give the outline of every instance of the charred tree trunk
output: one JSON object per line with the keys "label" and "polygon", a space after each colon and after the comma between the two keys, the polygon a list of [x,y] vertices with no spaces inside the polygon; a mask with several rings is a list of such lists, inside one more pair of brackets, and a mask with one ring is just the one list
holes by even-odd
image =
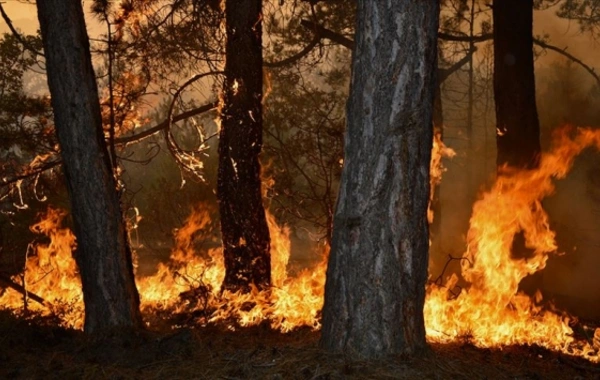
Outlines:
{"label": "charred tree trunk", "polygon": [[347,109],[347,124],[344,166],[334,223],[333,237],[326,282],[321,345],[328,350],[361,357],[377,357],[398,353],[415,354],[426,346],[423,312],[428,260],[428,233],[427,210],[429,195],[429,169],[432,145],[432,120],[437,48],[438,1],[404,0],[391,1],[359,0],[351,89]]}
{"label": "charred tree trunk", "polygon": [[533,0],[495,0],[493,6],[494,44],[494,92],[496,108],[497,132],[497,164],[499,168],[506,164],[510,166],[524,168],[533,168],[538,165],[540,150],[540,132],[535,95],[532,23],[533,25]]}
{"label": "charred tree trunk", "polygon": [[103,132],[97,86],[92,65],[82,5],[80,1],[48,0],[37,0],[37,7],[46,60],[48,83],[52,99],[56,129],[60,147],[71,204],[77,247],[75,258],[80,271],[85,305],[85,317],[84,328],[87,333],[102,333],[117,328],[141,328],[141,319],[139,311],[139,298],[134,280],[132,262],[114,176],[112,172]]}
{"label": "charred tree trunk", "polygon": [[259,154],[262,147],[262,53],[261,0],[227,0],[225,5],[227,34],[225,76],[219,147],[218,196],[226,272],[223,287],[230,290],[248,290],[251,283],[262,289],[271,285],[270,252],[270,237],[262,202]]}

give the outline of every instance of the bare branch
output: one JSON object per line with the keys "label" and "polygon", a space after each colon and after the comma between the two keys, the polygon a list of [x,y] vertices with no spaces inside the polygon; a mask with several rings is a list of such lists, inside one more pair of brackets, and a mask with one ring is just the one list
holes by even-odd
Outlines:
{"label": "bare branch", "polygon": [[600,87],[600,78],[593,68],[589,66],[579,59],[569,53],[566,52],[566,47],[565,49],[561,49],[555,46],[550,45],[543,41],[538,39],[534,39],[534,44],[544,49],[551,50],[556,52],[560,54],[578,64],[582,67],[592,75]]}
{"label": "bare branch", "polygon": [[323,38],[328,39],[353,51],[355,45],[354,41],[338,33],[324,27],[315,22],[307,20],[301,20],[301,25],[315,32],[315,34]]}
{"label": "bare branch", "polygon": [[26,297],[35,301],[44,306],[51,308],[52,305],[41,297],[29,291],[24,287],[12,281],[11,279],[0,274],[0,282],[9,287],[20,293]]}
{"label": "bare branch", "polygon": [[468,35],[456,35],[440,32],[438,34],[438,38],[446,41],[459,42],[471,42],[476,43],[488,41],[493,39],[493,34],[485,34],[472,37]]}
{"label": "bare branch", "polygon": [[10,178],[3,178],[0,182],[0,187],[2,187],[13,184],[21,180],[27,179],[41,174],[46,171],[54,168],[62,164],[62,161],[58,160],[59,161],[53,161],[49,162],[39,168],[35,168],[32,172],[26,169],[23,173]]}
{"label": "bare branch", "polygon": [[[120,145],[138,142],[144,139],[168,128],[170,124],[169,120],[167,119],[155,126],[133,135],[119,137],[114,139],[116,144]],[[209,111],[217,108],[218,104],[217,102],[212,102],[182,113],[173,117],[171,123],[177,122]]]}
{"label": "bare branch", "polygon": [[299,52],[287,58],[277,62],[263,62],[263,66],[272,68],[285,66],[295,62],[305,56],[316,47],[322,38],[318,33],[315,33],[313,40],[303,49]]}
{"label": "bare branch", "polygon": [[44,54],[31,46],[16,29],[13,25],[11,20],[5,11],[3,7],[2,2],[0,2],[0,13],[2,17],[7,24],[12,33],[19,42],[29,51],[33,54],[39,56],[44,57]]}
{"label": "bare branch", "polygon": [[443,82],[452,74],[466,64],[477,49],[474,46],[474,49],[470,51],[460,60],[448,68],[442,69],[444,68],[438,68],[438,77],[437,79],[439,83]]}

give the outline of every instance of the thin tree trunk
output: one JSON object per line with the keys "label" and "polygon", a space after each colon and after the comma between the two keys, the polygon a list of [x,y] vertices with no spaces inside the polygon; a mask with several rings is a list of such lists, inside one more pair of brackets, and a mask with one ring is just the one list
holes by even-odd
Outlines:
{"label": "thin tree trunk", "polygon": [[533,0],[495,0],[493,6],[494,42],[494,92],[496,107],[497,133],[497,167],[507,164],[511,166],[525,168],[532,168],[538,165],[540,150],[540,132],[535,95],[532,23],[533,25]]}
{"label": "thin tree trunk", "polygon": [[437,1],[405,0],[387,1],[359,0],[356,38],[350,96],[347,108],[347,124],[344,166],[334,223],[333,237],[326,282],[321,344],[326,350],[362,357],[374,357],[402,353],[411,354],[419,352],[426,346],[423,312],[428,260],[428,233],[427,210],[429,195],[429,171],[432,143],[432,120],[435,79],[439,6]]}
{"label": "thin tree trunk", "polygon": [[226,272],[223,287],[230,290],[248,290],[251,283],[262,289],[271,285],[270,251],[270,237],[262,201],[259,155],[262,147],[262,53],[261,0],[227,0],[225,5],[227,33],[225,79],[223,95],[222,119],[219,146],[218,196]]}
{"label": "thin tree trunk", "polygon": [[81,275],[85,306],[84,330],[89,333],[101,333],[117,328],[141,328],[141,319],[139,311],[139,298],[134,280],[132,262],[114,176],[112,171],[103,133],[97,86],[92,65],[82,5],[80,1],[48,0],[37,0],[37,6],[46,60],[47,72],[57,134],[60,145],[71,206],[77,245],[75,256]]}
{"label": "thin tree trunk", "polygon": [[[467,137],[468,141],[467,158],[467,190],[466,192],[468,205],[471,205],[475,196],[475,191],[476,187],[474,179],[475,177],[475,169],[474,134],[473,130],[474,124],[473,116],[474,112],[474,54],[470,54],[469,57],[468,84],[469,84],[468,91],[467,125]],[[469,31],[469,35],[471,38],[469,44],[469,52],[472,52],[476,49],[473,41],[475,21],[475,0],[471,0],[470,9]]]}
{"label": "thin tree trunk", "polygon": [[[431,207],[434,217],[431,223],[430,228],[431,252],[436,254],[440,254],[442,249],[442,209],[440,199],[441,183],[437,183],[432,190],[434,192]],[[433,110],[433,121],[434,133],[439,133],[441,141],[443,141],[444,131],[443,105],[442,96],[442,83],[439,79],[439,68],[438,70],[434,95]]]}

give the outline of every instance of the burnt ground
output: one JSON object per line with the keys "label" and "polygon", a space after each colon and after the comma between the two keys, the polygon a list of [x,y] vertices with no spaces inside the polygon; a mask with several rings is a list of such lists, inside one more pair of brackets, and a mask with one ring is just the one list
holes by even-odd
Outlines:
{"label": "burnt ground", "polygon": [[377,361],[351,361],[339,355],[326,354],[318,349],[319,333],[305,330],[282,334],[261,326],[232,332],[215,326],[193,329],[188,328],[166,332],[146,332],[133,336],[120,335],[93,340],[84,336],[81,332],[54,327],[40,319],[22,320],[2,311],[0,315],[0,378],[47,379],[138,379],[339,379],[600,379],[600,367],[585,360],[562,355],[537,347],[507,347],[501,350],[477,348],[467,343],[444,345],[433,344],[421,358],[396,357]]}

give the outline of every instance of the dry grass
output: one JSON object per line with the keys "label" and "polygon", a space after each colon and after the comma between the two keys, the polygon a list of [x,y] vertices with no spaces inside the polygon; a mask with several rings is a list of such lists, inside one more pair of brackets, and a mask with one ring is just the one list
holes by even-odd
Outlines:
{"label": "dry grass", "polygon": [[266,327],[247,328],[232,333],[216,326],[194,329],[182,329],[169,332],[145,332],[136,336],[116,336],[93,341],[78,332],[53,327],[41,319],[25,320],[16,318],[5,312],[0,314],[0,378],[123,379],[385,379],[600,379],[600,367],[581,359],[572,358],[535,347],[509,347],[502,350],[479,349],[468,344],[434,345],[420,358],[395,357],[377,361],[352,361],[339,355],[326,354],[317,348],[319,333],[303,330],[287,334],[275,332]]}

